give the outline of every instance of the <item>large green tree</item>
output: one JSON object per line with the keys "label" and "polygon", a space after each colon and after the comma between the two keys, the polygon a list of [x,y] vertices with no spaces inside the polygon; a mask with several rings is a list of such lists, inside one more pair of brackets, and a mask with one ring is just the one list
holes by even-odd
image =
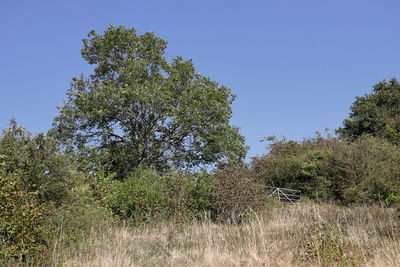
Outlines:
{"label": "large green tree", "polygon": [[344,127],[338,129],[337,131],[341,136],[353,139],[365,134],[386,138],[395,143],[400,144],[400,83],[394,78],[388,81],[384,81],[380,82],[373,87],[373,92],[356,98],[355,102],[352,105],[349,117],[343,121]]}
{"label": "large green tree", "polygon": [[230,89],[196,72],[191,60],[185,60],[177,56],[169,63],[164,54],[167,45],[167,41],[151,33],[139,34],[132,28],[110,26],[101,36],[92,30],[88,35],[88,39],[83,40],[84,46],[80,53],[89,64],[94,65],[94,72],[87,78],[74,78],[66,100],[54,122],[54,128],[49,132],[68,148],[75,151],[85,151],[89,157],[97,156],[99,163],[122,176],[138,166],[149,166],[161,169],[173,166],[177,168],[190,168],[209,165],[226,160],[240,160],[245,154],[244,138],[239,133],[237,128],[232,126],[229,121],[232,114],[231,105],[234,97]]}

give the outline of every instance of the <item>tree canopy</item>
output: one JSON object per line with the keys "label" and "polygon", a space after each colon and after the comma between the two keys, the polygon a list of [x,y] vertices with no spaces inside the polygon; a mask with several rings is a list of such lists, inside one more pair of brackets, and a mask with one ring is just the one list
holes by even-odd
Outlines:
{"label": "tree canopy", "polygon": [[384,137],[397,144],[400,144],[400,83],[394,78],[388,81],[384,81],[380,82],[373,87],[373,92],[356,98],[355,102],[352,105],[349,117],[343,121],[344,127],[338,129],[337,131],[341,136],[354,139],[364,134],[367,134],[379,137]]}
{"label": "tree canopy", "polygon": [[122,26],[116,27],[111,25],[101,36],[92,30],[88,35],[88,39],[84,39],[81,53],[86,62],[94,66],[94,72],[88,77],[74,77],[63,106],[59,107],[59,114],[55,119],[50,134],[55,137],[70,151],[80,151],[93,158],[97,158],[102,165],[122,175],[139,166],[149,166],[161,169],[170,167],[181,168],[191,168],[211,165],[224,160],[241,160],[245,154],[244,137],[239,134],[238,128],[232,126],[229,121],[232,115],[231,105],[234,99],[231,89],[203,76],[196,71],[191,60],[175,57],[169,63],[164,54],[168,42],[152,33],[138,34],[134,28],[128,29]]}

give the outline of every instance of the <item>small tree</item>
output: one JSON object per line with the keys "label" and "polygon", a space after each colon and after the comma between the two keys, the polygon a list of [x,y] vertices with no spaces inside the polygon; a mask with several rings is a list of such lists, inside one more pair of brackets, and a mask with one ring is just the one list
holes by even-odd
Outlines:
{"label": "small tree", "polygon": [[33,136],[26,130],[16,124],[15,120],[12,120],[10,125],[0,136],[0,252],[0,264],[11,264],[11,260],[22,261],[29,261],[43,257],[44,252],[49,244],[48,238],[51,231],[46,224],[51,217],[54,207],[59,205],[67,199],[68,182],[73,174],[66,157],[59,152],[54,141],[42,134]]}
{"label": "small tree", "polygon": [[12,120],[9,127],[5,129],[0,137],[0,155],[4,155],[3,162],[5,173],[12,174],[16,173],[27,191],[34,192],[39,190],[38,199],[41,202],[51,202],[58,205],[66,198],[68,189],[67,186],[68,182],[72,180],[74,171],[67,157],[58,150],[56,142],[51,138],[43,134],[39,134],[34,136],[27,130],[17,124],[15,120]]}
{"label": "small tree", "polygon": [[239,133],[237,128],[230,125],[229,120],[232,114],[231,104],[234,99],[230,89],[196,72],[191,61],[176,57],[170,62],[163,56],[168,42],[152,33],[137,34],[135,29],[111,26],[100,36],[95,31],[90,32],[87,39],[83,40],[84,47],[81,51],[83,58],[90,64],[95,66],[94,71],[88,78],[74,78],[65,103],[60,109],[60,114],[55,119],[51,133],[70,150],[86,151],[91,158],[97,155],[102,165],[124,177],[130,171],[140,165],[154,167],[161,169],[171,166],[178,168],[189,168],[214,164],[224,159],[241,160],[245,154],[244,138]]}

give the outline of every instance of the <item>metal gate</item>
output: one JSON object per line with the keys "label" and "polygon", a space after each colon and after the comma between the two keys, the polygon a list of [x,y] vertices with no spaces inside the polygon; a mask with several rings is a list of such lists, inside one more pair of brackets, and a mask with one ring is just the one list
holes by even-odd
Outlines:
{"label": "metal gate", "polygon": [[290,189],[286,188],[273,187],[267,186],[267,189],[271,192],[268,197],[268,199],[271,198],[277,199],[282,202],[289,204],[294,204],[300,201],[301,199],[301,191],[299,190]]}

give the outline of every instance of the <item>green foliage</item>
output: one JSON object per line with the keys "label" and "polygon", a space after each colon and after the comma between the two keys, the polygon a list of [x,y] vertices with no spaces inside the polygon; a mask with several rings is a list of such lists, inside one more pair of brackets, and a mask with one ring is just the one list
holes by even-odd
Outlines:
{"label": "green foliage", "polygon": [[1,244],[0,251],[0,256],[5,259],[14,259],[18,261],[26,261],[42,256],[47,247],[50,230],[45,226],[46,222],[52,215],[53,207],[61,204],[67,197],[67,182],[72,175],[66,158],[58,152],[55,143],[50,139],[43,135],[32,136],[29,132],[19,126],[13,119],[9,128],[5,129],[0,139],[0,239]]}
{"label": "green foliage", "polygon": [[396,146],[385,140],[373,137],[364,136],[351,143],[337,138],[330,137],[324,138],[318,136],[314,138],[306,139],[302,142],[297,142],[284,140],[276,141],[271,145],[269,154],[254,159],[252,163],[252,173],[258,180],[263,181],[265,185],[298,189],[302,191],[303,195],[312,199],[327,201],[339,201],[346,204],[355,203],[372,203],[385,200],[391,193],[395,193],[400,187],[398,177],[400,173],[400,152]]}
{"label": "green foliage", "polygon": [[238,222],[251,211],[256,211],[264,206],[266,199],[266,194],[261,184],[256,182],[247,168],[230,166],[215,174],[203,172],[198,174],[194,177],[184,173],[175,171],[160,173],[154,170],[143,168],[139,168],[130,174],[125,181],[117,181],[101,176],[92,187],[93,193],[100,204],[108,206],[121,219],[140,224],[144,224],[159,222],[166,219],[183,220],[194,218],[200,219],[210,215],[212,219],[222,222]]}
{"label": "green foliage", "polygon": [[59,205],[66,196],[67,190],[66,183],[72,179],[73,172],[66,157],[58,151],[56,144],[52,139],[42,134],[33,137],[27,130],[17,125],[14,119],[12,120],[10,126],[4,130],[3,136],[0,137],[0,154],[4,155],[3,163],[6,173],[18,173],[19,178],[26,188],[27,192],[34,192],[39,191],[38,200],[42,202],[53,202]]}
{"label": "green foliage", "polygon": [[45,221],[50,214],[51,208],[50,204],[38,202],[41,196],[40,187],[35,191],[28,191],[25,186],[24,182],[17,173],[7,173],[3,158],[2,166],[0,166],[0,233],[0,262],[14,259],[18,261],[23,261],[28,260],[43,252],[46,248],[48,231],[45,227]]}
{"label": "green foliage", "polygon": [[52,249],[56,249],[63,250],[64,255],[68,251],[73,253],[78,244],[84,243],[85,241],[90,235],[93,229],[100,231],[106,228],[115,221],[110,210],[103,206],[99,205],[91,195],[91,190],[87,188],[77,187],[71,189],[69,201],[64,203],[53,211],[54,215],[46,221],[46,226],[50,229],[52,234],[50,237],[51,242],[50,244]]}
{"label": "green foliage", "polygon": [[174,173],[160,174],[155,171],[148,169],[137,169],[124,181],[119,181],[115,182],[115,187],[108,204],[114,213],[123,219],[128,219],[136,223],[146,223],[155,222],[169,218],[179,218],[184,219],[190,214],[189,210],[191,203],[191,198],[194,182],[190,180],[181,173]]}
{"label": "green foliage", "polygon": [[194,218],[200,219],[210,214],[213,210],[215,205],[214,200],[212,194],[212,190],[216,185],[216,179],[215,175],[206,172],[202,172],[197,174],[192,189],[190,203],[190,210],[191,216],[196,217]]}
{"label": "green foliage", "polygon": [[342,188],[343,194],[343,198],[349,203],[361,202],[366,203],[370,203],[383,201],[392,193],[398,192],[400,188],[400,182],[398,179],[400,172],[400,152],[396,146],[383,139],[368,137],[363,137],[355,142],[349,144],[346,151],[341,156],[341,161],[345,163],[343,170],[347,181],[346,186]]}
{"label": "green foliage", "polygon": [[115,174],[106,175],[104,171],[99,171],[94,175],[95,177],[95,181],[90,183],[91,189],[92,194],[94,199],[98,202],[100,206],[107,207],[109,202],[111,199],[113,194],[116,189],[117,181],[113,180],[115,176]]}
{"label": "green foliage", "polygon": [[253,175],[267,186],[271,186],[289,188],[301,190],[303,195],[318,200],[328,200],[333,196],[329,189],[332,185],[332,176],[339,176],[340,168],[338,163],[329,147],[331,140],[324,140],[321,136],[314,139],[306,140],[302,143],[284,140],[276,141],[270,146],[270,153],[265,156],[254,158],[252,164]]}
{"label": "green foliage", "polygon": [[165,196],[162,191],[162,187],[160,184],[160,177],[154,172],[147,170],[141,170],[134,173],[124,181],[117,183],[109,204],[114,213],[125,219],[131,219],[135,221],[143,221],[141,220],[149,221],[165,215],[163,213],[166,207]]}
{"label": "green foliage", "polygon": [[364,134],[369,134],[375,136],[386,138],[395,144],[399,144],[400,138],[400,85],[398,81],[394,78],[388,81],[384,81],[380,82],[373,87],[373,92],[360,97],[356,97],[356,101],[352,104],[349,118],[344,120],[343,124],[344,124],[343,128],[339,128],[337,131],[341,136],[349,138],[353,140],[358,137]]}
{"label": "green foliage", "polygon": [[84,47],[81,52],[88,64],[95,65],[94,72],[88,79],[74,78],[65,103],[60,109],[60,115],[54,119],[54,127],[49,133],[70,149],[77,149],[100,164],[96,167],[101,166],[123,178],[130,172],[139,166],[167,169],[172,165],[176,168],[189,168],[214,164],[227,159],[235,161],[242,159],[245,155],[244,138],[239,134],[238,129],[228,124],[232,113],[230,105],[234,99],[230,89],[197,73],[191,61],[176,57],[169,63],[164,55],[167,44],[165,40],[151,33],[138,35],[135,29],[110,26],[101,36],[92,30],[84,41]]}
{"label": "green foliage", "polygon": [[385,200],[386,204],[387,205],[391,207],[400,207],[400,196],[399,194],[391,193],[386,198]]}

